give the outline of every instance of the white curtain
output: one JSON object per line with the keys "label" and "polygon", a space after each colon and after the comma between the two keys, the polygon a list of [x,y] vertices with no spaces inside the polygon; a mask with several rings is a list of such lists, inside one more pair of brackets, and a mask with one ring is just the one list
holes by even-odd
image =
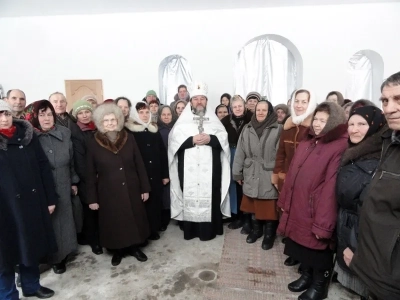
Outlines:
{"label": "white curtain", "polygon": [[178,86],[182,84],[189,86],[192,81],[192,75],[191,68],[187,60],[183,57],[179,55],[172,55],[167,57],[160,63],[159,70],[159,87],[160,91],[159,96],[161,103],[169,104],[174,101],[174,97],[177,93]]}
{"label": "white curtain", "polygon": [[353,55],[350,59],[347,66],[347,83],[345,93],[345,98],[351,99],[353,101],[360,99],[364,99],[373,100],[373,75],[372,64],[369,58],[364,54],[360,51]]}
{"label": "white curtain", "polygon": [[256,91],[267,98],[274,105],[287,102],[291,94],[297,88],[297,83],[296,62],[292,53],[282,44],[267,37],[263,37],[259,39],[251,41],[242,48],[238,54],[235,69],[235,94],[239,94],[245,97],[250,91]]}

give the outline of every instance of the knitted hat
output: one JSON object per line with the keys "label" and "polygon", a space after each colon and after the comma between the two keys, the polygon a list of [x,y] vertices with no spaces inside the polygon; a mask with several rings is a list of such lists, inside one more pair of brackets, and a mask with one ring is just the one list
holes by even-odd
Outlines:
{"label": "knitted hat", "polygon": [[73,105],[73,109],[72,113],[75,118],[76,118],[79,111],[84,110],[88,110],[92,112],[93,110],[93,108],[91,104],[85,100],[77,100]]}
{"label": "knitted hat", "polygon": [[146,97],[151,95],[157,97],[157,95],[155,91],[154,90],[150,90],[146,93]]}
{"label": "knitted hat", "polygon": [[12,112],[11,108],[7,102],[3,100],[0,100],[0,111],[7,111]]}
{"label": "knitted hat", "polygon": [[196,96],[205,96],[207,99],[208,89],[208,85],[202,82],[196,81],[191,84],[191,88],[190,97],[192,98]]}
{"label": "knitted hat", "polygon": [[254,92],[247,93],[249,94],[246,97],[246,102],[251,98],[256,98],[258,102],[259,101],[260,101],[262,97],[259,93],[254,91]]}

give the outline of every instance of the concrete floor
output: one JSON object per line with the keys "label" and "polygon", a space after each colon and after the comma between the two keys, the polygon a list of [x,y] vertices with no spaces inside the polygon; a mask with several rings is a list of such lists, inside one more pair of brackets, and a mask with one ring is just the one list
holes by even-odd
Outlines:
{"label": "concrete floor", "polygon": [[[78,253],[67,265],[67,272],[61,275],[56,275],[51,270],[42,274],[41,284],[55,290],[56,294],[52,299],[59,300],[72,299],[77,300],[102,299],[125,300],[166,300],[171,299],[178,300],[182,299],[194,300],[203,299],[203,288],[207,286],[214,287],[217,278],[218,266],[225,237],[220,236],[210,242],[201,242],[197,239],[189,241],[183,240],[183,234],[176,225],[172,224],[162,236],[160,240],[152,242],[143,250],[150,259],[146,262],[142,263],[130,256],[123,259],[120,265],[116,267],[111,266],[111,255],[107,253],[98,256],[93,254],[89,246],[80,246]],[[332,284],[329,295],[329,299],[358,299],[342,289],[338,284]]]}

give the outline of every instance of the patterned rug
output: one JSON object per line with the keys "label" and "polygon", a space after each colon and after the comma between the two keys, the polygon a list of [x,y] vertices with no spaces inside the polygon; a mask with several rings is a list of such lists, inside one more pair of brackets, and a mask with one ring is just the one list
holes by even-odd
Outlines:
{"label": "patterned rug", "polygon": [[[266,251],[261,248],[262,238],[253,244],[247,244],[245,240],[247,236],[240,234],[240,230],[230,230],[226,228],[225,235],[225,239],[216,283],[205,288],[204,293],[204,298],[208,300],[225,300],[241,299],[250,300],[254,299],[259,300],[264,299],[289,300],[296,299],[300,293],[292,293],[287,288],[288,283],[295,280],[300,276],[297,272],[298,265],[293,267],[287,267],[283,265],[284,260],[288,257],[283,254],[284,246],[281,242],[281,237],[276,238],[273,249]],[[336,298],[333,294],[331,299],[358,299],[345,294]]]}
{"label": "patterned rug", "polygon": [[281,238],[276,238],[274,246],[271,250],[266,251],[261,248],[261,244],[262,238],[253,244],[247,244],[245,240],[247,236],[240,234],[240,230],[230,230],[226,228],[225,237],[221,260],[219,266],[217,284],[213,287],[208,287],[205,291],[205,299],[277,299],[295,299],[299,296],[290,292],[287,288],[287,284],[300,276],[296,271],[298,266],[292,267],[286,267],[282,264],[287,257],[283,254],[284,244],[281,243]]}

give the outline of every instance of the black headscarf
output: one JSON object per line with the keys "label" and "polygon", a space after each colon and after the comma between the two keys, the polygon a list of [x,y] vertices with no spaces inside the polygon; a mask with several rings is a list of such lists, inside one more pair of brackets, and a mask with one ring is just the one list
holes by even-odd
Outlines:
{"label": "black headscarf", "polygon": [[364,138],[365,140],[365,138],[374,134],[380,130],[386,123],[386,120],[384,115],[382,111],[378,107],[372,106],[366,106],[362,107],[359,107],[355,109],[352,109],[350,113],[349,118],[354,115],[359,115],[364,118],[367,122],[369,126],[368,132],[367,133]]}

